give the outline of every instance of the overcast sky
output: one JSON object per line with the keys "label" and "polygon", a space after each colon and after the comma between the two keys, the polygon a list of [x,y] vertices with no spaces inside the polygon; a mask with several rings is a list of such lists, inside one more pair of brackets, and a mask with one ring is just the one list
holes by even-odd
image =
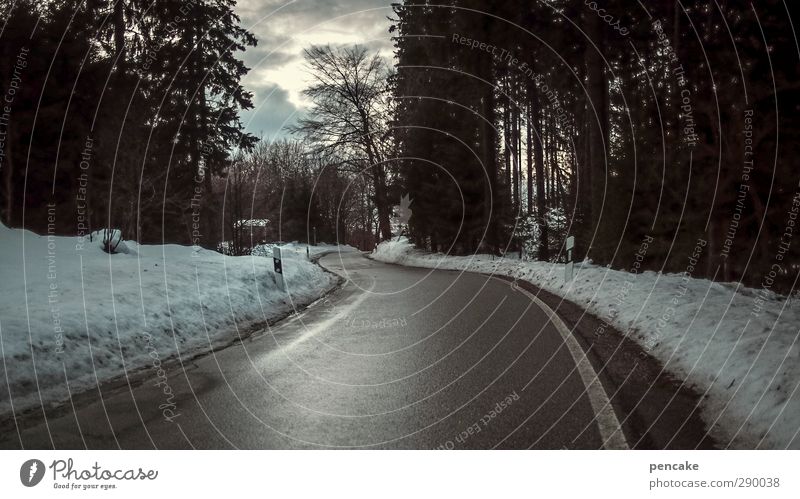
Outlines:
{"label": "overcast sky", "polygon": [[245,88],[254,93],[254,109],[243,113],[243,120],[249,132],[269,138],[286,134],[281,129],[287,123],[291,123],[308,105],[300,93],[309,80],[303,58],[303,49],[315,44],[361,44],[379,52],[387,58],[392,57],[392,44],[388,30],[391,23],[387,18],[392,12],[389,0],[239,0],[236,9],[243,26],[258,38],[258,46],[247,50],[242,56],[250,71],[243,81]]}

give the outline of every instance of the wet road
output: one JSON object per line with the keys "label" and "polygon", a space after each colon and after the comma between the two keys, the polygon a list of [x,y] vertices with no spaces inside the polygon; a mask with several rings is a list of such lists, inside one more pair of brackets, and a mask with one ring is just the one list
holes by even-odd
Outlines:
{"label": "wet road", "polygon": [[[501,280],[475,274],[401,267],[372,261],[357,253],[325,255],[320,264],[348,279],[341,288],[292,317],[258,333],[241,343],[174,367],[162,378],[144,376],[132,390],[127,386],[107,390],[52,419],[20,432],[25,448],[351,448],[619,448],[627,445],[605,394],[587,363],[564,336],[568,334],[533,297]],[[3,447],[20,446],[16,433],[3,435]]]}

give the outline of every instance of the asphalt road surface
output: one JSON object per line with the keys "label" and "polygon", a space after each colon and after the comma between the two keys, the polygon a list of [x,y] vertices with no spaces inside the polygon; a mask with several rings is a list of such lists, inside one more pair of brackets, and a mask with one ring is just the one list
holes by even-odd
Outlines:
{"label": "asphalt road surface", "polygon": [[627,444],[604,390],[567,331],[543,304],[505,281],[476,274],[400,267],[372,261],[357,253],[326,255],[320,264],[348,279],[339,289],[295,315],[235,345],[172,367],[161,380],[146,372],[132,388],[127,385],[93,391],[56,416],[3,435],[3,446],[29,448],[456,448],[587,448],[624,448]]}

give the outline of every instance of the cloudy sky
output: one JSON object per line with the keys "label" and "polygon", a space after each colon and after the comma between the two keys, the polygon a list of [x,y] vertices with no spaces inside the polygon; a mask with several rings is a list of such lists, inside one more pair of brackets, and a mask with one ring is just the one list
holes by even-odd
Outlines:
{"label": "cloudy sky", "polygon": [[393,14],[388,0],[239,0],[236,10],[240,17],[242,25],[258,38],[258,46],[247,50],[242,57],[251,70],[243,81],[245,88],[254,93],[254,109],[243,113],[243,120],[249,132],[269,138],[286,134],[280,129],[297,118],[308,105],[301,93],[309,79],[303,60],[303,49],[315,44],[361,44],[381,53],[388,58],[392,56],[392,44],[388,30],[391,23],[387,18]]}

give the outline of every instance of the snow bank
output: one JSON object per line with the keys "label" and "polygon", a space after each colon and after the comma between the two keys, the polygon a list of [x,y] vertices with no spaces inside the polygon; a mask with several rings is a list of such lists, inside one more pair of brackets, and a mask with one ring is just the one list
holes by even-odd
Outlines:
{"label": "snow bank", "polygon": [[800,331],[800,303],[768,292],[692,278],[685,274],[637,273],[618,271],[584,262],[575,266],[575,279],[568,287],[564,281],[564,265],[545,262],[524,262],[481,255],[462,257],[426,254],[417,250],[404,238],[398,241],[383,242],[371,255],[376,260],[407,265],[498,274],[524,280],[578,304],[635,340],[649,353],[659,359],[671,373],[695,386],[699,392],[706,395],[701,405],[702,415],[722,444],[744,448],[800,448],[800,350],[798,343]]}
{"label": "snow bank", "polygon": [[315,299],[336,284],[336,278],[306,259],[304,252],[286,252],[283,267],[288,293],[277,289],[272,260],[258,256],[230,257],[203,249],[174,245],[141,245],[125,240],[126,253],[109,254],[88,238],[44,236],[0,225],[0,350],[3,362],[0,414],[7,414],[12,408],[19,410],[42,403],[55,403],[68,399],[67,381],[73,394],[134,369],[150,366],[175,355],[189,356],[235,340],[238,334],[254,323],[273,319]]}
{"label": "snow bank", "polygon": [[286,258],[286,255],[291,255],[296,258],[305,258],[307,254],[306,250],[308,247],[308,255],[312,257],[333,252],[342,252],[342,253],[359,251],[358,249],[348,245],[335,245],[323,243],[315,246],[294,242],[289,243],[277,244],[274,243],[260,244],[253,247],[251,251],[251,255],[256,256],[273,257],[273,248],[277,246],[281,248],[282,258]]}

